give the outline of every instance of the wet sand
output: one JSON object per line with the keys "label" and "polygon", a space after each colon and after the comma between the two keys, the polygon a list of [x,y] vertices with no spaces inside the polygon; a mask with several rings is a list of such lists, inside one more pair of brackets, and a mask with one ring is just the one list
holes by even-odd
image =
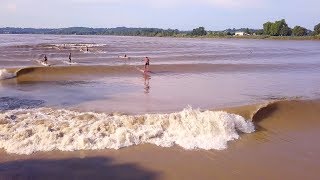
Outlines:
{"label": "wet sand", "polygon": [[258,131],[251,134],[242,134],[240,140],[229,143],[228,149],[220,151],[213,150],[209,151],[199,150],[184,150],[179,147],[163,148],[148,144],[128,147],[118,150],[82,151],[66,152],[57,151],[51,152],[41,152],[30,155],[19,155],[0,153],[0,179],[104,179],[108,178],[117,179],[213,179],[285,179],[318,179],[318,168],[320,164],[320,146],[318,140],[320,133],[320,100],[291,100],[272,103],[257,111],[257,105],[245,106],[227,109],[227,111],[239,114],[245,117],[252,117]]}

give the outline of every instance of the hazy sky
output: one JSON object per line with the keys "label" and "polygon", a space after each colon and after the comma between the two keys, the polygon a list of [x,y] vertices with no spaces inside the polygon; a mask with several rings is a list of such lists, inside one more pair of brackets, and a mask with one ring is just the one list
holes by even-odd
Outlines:
{"label": "hazy sky", "polygon": [[320,22],[320,0],[0,0],[0,27],[42,27],[53,28],[77,26],[94,27],[116,27],[120,26],[133,27],[147,27],[170,28],[176,28],[182,30],[189,30],[203,25],[207,30],[223,30],[227,28],[239,28],[243,27],[256,28],[262,28],[262,24],[267,21],[274,21],[284,18],[290,27],[300,25],[313,30],[313,27]]}

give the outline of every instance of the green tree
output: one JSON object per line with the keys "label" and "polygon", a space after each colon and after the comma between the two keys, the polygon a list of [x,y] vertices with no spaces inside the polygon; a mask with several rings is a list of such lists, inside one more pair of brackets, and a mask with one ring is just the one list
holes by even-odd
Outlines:
{"label": "green tree", "polygon": [[279,34],[281,36],[291,36],[292,32],[292,29],[287,26],[285,26],[281,28]]}
{"label": "green tree", "polygon": [[263,35],[264,33],[265,32],[261,29],[259,30],[258,30],[255,32],[257,36],[258,35]]}
{"label": "green tree", "polygon": [[270,28],[269,35],[276,36],[280,35],[279,34],[280,28],[280,24],[278,23],[272,23],[271,27]]}
{"label": "green tree", "polygon": [[204,27],[198,27],[200,28],[193,29],[191,33],[192,36],[203,36],[207,34],[207,33]]}
{"label": "green tree", "polygon": [[250,28],[246,28],[244,31],[244,33],[249,34],[251,34],[250,30],[248,29]]}
{"label": "green tree", "polygon": [[292,31],[292,34],[295,36],[303,36],[307,35],[307,29],[303,27],[299,26],[295,26]]}
{"label": "green tree", "polygon": [[320,23],[318,24],[314,27],[314,35],[319,35],[320,33]]}
{"label": "green tree", "polygon": [[273,23],[269,22],[267,22],[263,24],[263,33],[267,35],[270,35],[270,30]]}
{"label": "green tree", "polygon": [[268,35],[277,36],[286,36],[291,35],[291,30],[286,23],[284,19],[283,19],[279,21],[275,21],[275,23],[272,23],[271,27],[270,28],[270,34]]}

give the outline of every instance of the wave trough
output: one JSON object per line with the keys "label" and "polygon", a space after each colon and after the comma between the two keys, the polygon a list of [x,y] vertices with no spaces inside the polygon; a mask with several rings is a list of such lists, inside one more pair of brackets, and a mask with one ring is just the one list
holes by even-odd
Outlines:
{"label": "wave trough", "polygon": [[227,148],[227,142],[239,138],[238,132],[250,133],[254,131],[254,126],[252,122],[246,120],[241,116],[221,111],[202,111],[189,107],[181,111],[167,114],[123,115],[86,112],[79,112],[67,110],[56,110],[49,108],[42,108],[11,110],[4,112],[0,114],[0,148],[5,149],[7,153],[28,154],[39,151],[46,151],[59,150],[64,151],[85,150],[108,149],[117,149],[134,145],[149,143],[164,147],[170,147],[176,144],[186,149],[203,149],[207,150],[212,149],[221,150]]}

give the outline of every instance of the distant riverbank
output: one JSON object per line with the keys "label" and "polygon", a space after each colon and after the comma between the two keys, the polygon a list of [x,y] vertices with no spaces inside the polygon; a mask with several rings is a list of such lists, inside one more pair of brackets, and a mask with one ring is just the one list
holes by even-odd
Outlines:
{"label": "distant riverbank", "polygon": [[[191,31],[181,31],[177,29],[170,29],[148,28],[128,28],[124,27],[110,28],[93,28],[79,27],[75,27],[56,29],[52,29],[20,28],[6,28],[0,28],[0,34],[37,34],[60,35],[99,35],[122,36],[128,36],[151,37],[167,37],[180,38],[178,37],[187,38],[225,38],[248,39],[257,39],[292,40],[320,40],[320,35],[316,35],[309,32],[310,33],[303,36],[292,36],[295,34],[283,36],[279,33],[278,36],[273,36],[261,33],[262,30],[252,29],[230,29],[222,31],[207,31],[202,27],[197,28]],[[243,32],[244,35],[240,36],[234,36],[235,32]]]}
{"label": "distant riverbank", "polygon": [[[227,35],[210,35],[210,34],[202,36],[192,36],[188,34],[178,34],[171,36],[160,36],[158,35],[154,36],[134,35],[121,35],[113,34],[115,35],[105,34],[87,34],[85,35],[92,36],[114,36],[133,37],[150,37],[177,38],[197,38],[202,39],[200,38],[209,39],[256,39],[275,40],[320,40],[320,35],[314,36],[279,36],[259,35],[245,35],[241,36]],[[84,34],[45,34],[31,33],[28,35],[65,35],[84,36]],[[22,33],[21,34],[17,33],[13,34],[1,33],[0,34],[5,35],[27,35]]]}
{"label": "distant riverbank", "polygon": [[241,36],[227,35],[220,36],[216,35],[195,36],[185,35],[180,34],[176,36],[173,37],[195,38],[210,38],[227,39],[259,39],[276,40],[320,40],[320,36],[319,35],[317,36],[278,36],[260,35],[245,35]]}

